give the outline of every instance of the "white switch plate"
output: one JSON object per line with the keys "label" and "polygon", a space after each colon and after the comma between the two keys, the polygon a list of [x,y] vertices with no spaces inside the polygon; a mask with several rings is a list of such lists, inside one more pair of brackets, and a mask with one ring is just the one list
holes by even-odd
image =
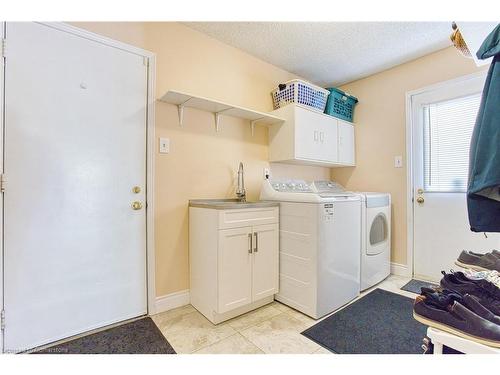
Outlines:
{"label": "white switch plate", "polygon": [[394,167],[397,168],[402,168],[403,166],[402,160],[402,156],[395,156],[394,163]]}
{"label": "white switch plate", "polygon": [[159,138],[159,153],[169,153],[170,151],[170,139],[168,138]]}

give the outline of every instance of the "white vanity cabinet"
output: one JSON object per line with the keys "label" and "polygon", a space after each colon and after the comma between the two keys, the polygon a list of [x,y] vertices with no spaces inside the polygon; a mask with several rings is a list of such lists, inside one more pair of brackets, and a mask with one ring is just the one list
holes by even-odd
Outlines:
{"label": "white vanity cabinet", "polygon": [[270,202],[268,207],[222,209],[191,205],[189,209],[189,246],[190,268],[190,303],[208,319],[216,324],[271,302],[278,291],[279,269],[279,206]]}
{"label": "white vanity cabinet", "polygon": [[290,104],[271,113],[285,119],[285,123],[272,125],[269,129],[269,156],[271,162],[282,162],[300,164],[320,165],[337,167],[354,165],[354,128],[352,124],[322,113],[318,113],[300,105]]}

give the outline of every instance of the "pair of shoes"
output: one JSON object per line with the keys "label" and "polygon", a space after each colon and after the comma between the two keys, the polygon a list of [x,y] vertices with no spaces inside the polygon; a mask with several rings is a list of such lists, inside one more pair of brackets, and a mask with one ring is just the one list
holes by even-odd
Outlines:
{"label": "pair of shoes", "polygon": [[413,311],[413,315],[416,320],[424,324],[482,344],[494,347],[500,348],[500,316],[497,316],[479,303],[478,299],[469,294],[462,295],[449,290],[438,291],[433,289],[426,288],[422,288],[422,292],[415,300]]}
{"label": "pair of shoes", "polygon": [[484,254],[474,253],[474,252],[463,250],[455,262],[459,266],[465,268],[470,268],[481,271],[488,270],[494,270],[500,272],[500,251],[496,250],[492,250],[491,252]]}
{"label": "pair of shoes", "polygon": [[456,272],[447,274],[442,270],[443,277],[440,282],[440,285],[443,290],[451,291],[463,297],[468,294],[476,298],[480,304],[490,311],[495,315],[500,316],[500,289],[490,282],[484,279],[476,280],[469,279],[463,272]]}
{"label": "pair of shoes", "polygon": [[477,271],[470,269],[465,269],[463,273],[464,273],[467,278],[471,280],[479,280],[483,279],[488,281],[493,284],[497,287],[500,288],[500,272],[496,271]]}

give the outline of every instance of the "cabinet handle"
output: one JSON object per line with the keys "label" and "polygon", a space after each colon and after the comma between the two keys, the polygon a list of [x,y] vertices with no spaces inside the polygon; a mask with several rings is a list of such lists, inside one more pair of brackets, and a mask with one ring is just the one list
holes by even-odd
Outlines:
{"label": "cabinet handle", "polygon": [[320,132],[320,140],[322,144],[324,140],[324,133],[322,132]]}
{"label": "cabinet handle", "polygon": [[256,232],[254,233],[255,239],[255,245],[254,252],[258,252],[258,233]]}
{"label": "cabinet handle", "polygon": [[252,254],[252,246],[253,248],[252,241],[253,243],[252,238],[252,233],[250,233],[248,234],[249,242],[249,246],[248,253],[251,254]]}
{"label": "cabinet handle", "polygon": [[314,131],[314,141],[318,141],[318,131]]}

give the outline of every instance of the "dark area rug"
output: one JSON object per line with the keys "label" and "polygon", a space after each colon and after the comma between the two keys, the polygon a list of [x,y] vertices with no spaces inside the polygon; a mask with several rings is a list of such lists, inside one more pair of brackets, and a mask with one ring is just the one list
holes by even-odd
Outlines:
{"label": "dark area rug", "polygon": [[175,354],[176,352],[164,337],[151,318],[147,317],[86,336],[82,337],[38,351],[33,354]]}
{"label": "dark area rug", "polygon": [[427,327],[414,319],[412,315],[413,307],[413,299],[380,289],[375,289],[374,291],[301,333],[330,351],[341,354],[423,354],[421,346]]}
{"label": "dark area rug", "polygon": [[413,279],[408,282],[408,283],[404,285],[401,289],[402,290],[414,293],[419,294],[421,293],[421,289],[422,287],[431,288],[438,287],[439,285],[434,283]]}

